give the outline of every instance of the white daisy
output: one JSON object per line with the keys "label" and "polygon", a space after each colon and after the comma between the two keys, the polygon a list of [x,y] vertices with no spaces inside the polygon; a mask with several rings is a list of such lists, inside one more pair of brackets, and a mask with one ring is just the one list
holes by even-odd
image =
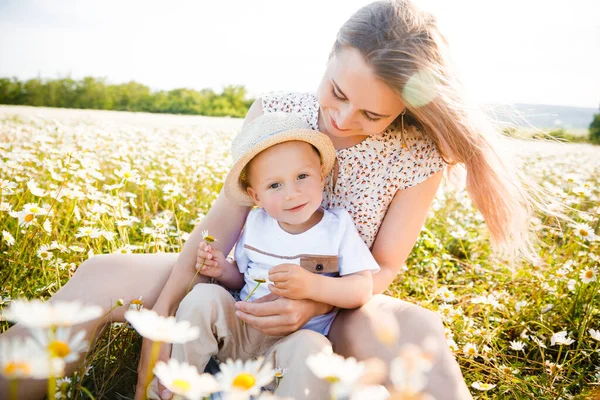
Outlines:
{"label": "white daisy", "polygon": [[591,337],[596,340],[599,341],[600,341],[600,331],[592,329],[589,329],[588,331]]}
{"label": "white daisy", "polygon": [[388,390],[384,386],[378,385],[369,385],[367,386],[360,386],[355,389],[350,396],[349,400],[386,400],[390,398],[390,394]]}
{"label": "white daisy", "polygon": [[17,337],[10,339],[0,339],[0,374],[10,380],[13,379],[25,378],[42,379],[52,376],[63,376],[65,364],[63,360],[58,358],[49,359],[48,354],[31,338],[22,339]]}
{"label": "white daisy", "polygon": [[46,218],[46,219],[43,224],[43,228],[47,233],[51,233],[52,229],[52,225],[50,219]]}
{"label": "white daisy", "polygon": [[582,270],[579,276],[583,283],[587,284],[593,281],[597,281],[597,276],[598,274],[595,268],[587,268],[583,270]]}
{"label": "white daisy", "polygon": [[250,279],[257,283],[262,284],[266,284],[271,283],[268,278],[269,273],[268,270],[267,270],[260,268],[253,268],[248,272],[249,276]]}
{"label": "white daisy", "polygon": [[48,329],[31,329],[32,337],[39,343],[42,348],[47,350],[53,357],[57,357],[63,359],[67,363],[79,360],[79,354],[87,351],[88,343],[85,337],[85,332],[83,329],[71,337],[71,328],[59,327],[54,334]]}
{"label": "white daisy", "polygon": [[4,179],[0,179],[0,192],[4,195],[13,194],[15,189],[18,185],[15,183]]}
{"label": "white daisy", "polygon": [[28,212],[24,211],[20,211],[18,212],[10,212],[9,214],[13,217],[18,219],[19,226],[22,227],[28,227],[36,222],[35,214]]}
{"label": "white daisy", "polygon": [[331,391],[334,398],[343,397],[347,397],[359,380],[365,371],[365,364],[362,362],[358,362],[355,358],[351,357],[347,359],[333,352],[330,346],[321,352],[308,357],[306,363],[314,374],[321,379],[325,380],[332,383]]}
{"label": "white daisy", "polygon": [[43,260],[48,260],[52,259],[53,255],[48,245],[43,245],[41,246],[40,246],[37,252],[37,257]]}
{"label": "white daisy", "polygon": [[433,368],[433,356],[428,352],[423,351],[419,346],[412,344],[407,344],[401,349],[400,356],[391,361],[390,370],[390,377],[395,389],[405,396],[410,397],[417,395],[424,389],[428,382],[427,373]]}
{"label": "white daisy", "polygon": [[15,238],[8,232],[4,230],[2,232],[2,236],[3,240],[7,243],[8,246],[12,246],[15,242]]}
{"label": "white daisy", "polygon": [[36,216],[47,215],[49,211],[47,207],[48,206],[41,206],[37,204],[33,203],[28,203],[23,206],[23,210],[21,211],[32,214]]}
{"label": "white daisy", "polygon": [[156,342],[171,343],[184,343],[199,337],[199,331],[198,327],[192,327],[189,321],[177,321],[175,317],[164,317],[159,315],[154,311],[146,309],[142,309],[138,311],[128,310],[125,314],[125,318],[141,336]]}
{"label": "white daisy", "polygon": [[510,348],[515,351],[520,351],[525,349],[526,344],[521,341],[511,341],[510,344]]}
{"label": "white daisy", "polygon": [[463,353],[468,356],[470,357],[474,357],[478,354],[477,347],[474,343],[467,343],[463,348]]}
{"label": "white daisy", "polygon": [[80,237],[84,237],[97,238],[101,236],[101,230],[97,228],[89,226],[85,226],[87,227],[80,227],[75,235],[75,237],[79,238]]}
{"label": "white daisy", "polygon": [[453,302],[457,299],[456,298],[453,292],[451,291],[446,287],[441,287],[437,292],[437,294],[443,301],[448,302]]}
{"label": "white daisy", "polygon": [[174,394],[179,395],[191,400],[200,399],[219,391],[219,386],[215,378],[211,375],[207,373],[199,374],[197,368],[186,363],[179,363],[176,359],[171,359],[166,363],[161,361],[156,364],[153,371],[163,385]]}
{"label": "white daisy", "polygon": [[21,300],[13,300],[9,308],[3,311],[3,318],[15,322],[21,323],[30,327],[51,327],[70,326],[91,320],[100,317],[103,313],[102,307],[96,306],[85,306],[78,302],[66,302],[62,301],[52,302],[44,302],[36,299],[31,301]]}
{"label": "white daisy", "polygon": [[42,197],[46,196],[46,192],[42,189],[38,188],[37,183],[32,179],[31,179],[27,182],[27,186],[29,190],[33,195],[38,197]]}
{"label": "white daisy", "polygon": [[272,366],[270,362],[263,363],[263,357],[253,360],[248,360],[245,362],[238,360],[234,361],[229,359],[224,363],[220,363],[220,372],[216,374],[216,379],[220,386],[222,391],[236,398],[243,398],[248,399],[252,396],[257,396],[260,392],[262,387],[270,383],[273,379]]}
{"label": "white daisy", "polygon": [[138,170],[130,168],[132,167],[127,165],[118,170],[114,170],[115,175],[125,181],[135,181],[139,180],[139,177]]}
{"label": "white daisy", "polygon": [[473,383],[472,383],[471,387],[481,391],[487,391],[492,389],[497,386],[493,384],[484,383],[477,381]]}
{"label": "white daisy", "polygon": [[559,331],[561,332],[554,333],[551,338],[551,346],[553,346],[557,344],[560,345],[569,345],[576,341],[575,340],[566,336],[568,335],[567,331]]}
{"label": "white daisy", "polygon": [[593,241],[595,237],[594,231],[592,227],[590,225],[583,223],[578,223],[573,225],[575,235],[581,239],[588,241]]}
{"label": "white daisy", "polygon": [[206,230],[202,230],[201,233],[202,239],[208,243],[212,243],[216,241],[217,241],[213,236],[209,235],[208,231]]}

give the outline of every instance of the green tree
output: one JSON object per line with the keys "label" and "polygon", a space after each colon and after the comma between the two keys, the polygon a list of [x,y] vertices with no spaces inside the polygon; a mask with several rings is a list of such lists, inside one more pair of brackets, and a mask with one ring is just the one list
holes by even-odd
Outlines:
{"label": "green tree", "polygon": [[591,142],[596,144],[600,144],[600,113],[594,115],[594,118],[589,127],[589,137]]}

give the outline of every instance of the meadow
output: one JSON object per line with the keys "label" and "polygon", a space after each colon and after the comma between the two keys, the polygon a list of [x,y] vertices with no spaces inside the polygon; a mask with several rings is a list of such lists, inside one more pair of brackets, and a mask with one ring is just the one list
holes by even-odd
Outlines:
{"label": "meadow", "polygon": [[[534,141],[514,141],[513,146],[527,174],[567,207],[571,221],[557,221],[541,214],[530,221],[538,240],[538,261],[512,264],[492,252],[482,216],[476,211],[464,190],[446,185],[438,192],[426,224],[405,267],[387,293],[436,311],[444,321],[448,344],[454,353],[475,399],[558,399],[587,398],[600,384],[600,146]],[[177,252],[214,201],[230,164],[229,143],[241,124],[241,119],[0,106],[0,308],[7,308],[16,298],[47,299],[69,280],[81,263],[97,254]],[[87,367],[71,378],[58,381],[56,398],[133,398],[140,336],[126,325],[113,323],[86,359]],[[9,321],[0,321],[0,333],[10,327]],[[125,303],[133,300],[124,292]]]}

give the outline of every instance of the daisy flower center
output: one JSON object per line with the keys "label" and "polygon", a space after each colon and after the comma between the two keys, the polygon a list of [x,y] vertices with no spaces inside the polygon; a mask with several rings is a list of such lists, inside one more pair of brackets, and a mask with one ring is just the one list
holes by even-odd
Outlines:
{"label": "daisy flower center", "polygon": [[29,375],[31,369],[29,364],[25,362],[19,362],[13,361],[5,365],[4,370],[5,375],[10,377],[11,376],[15,376],[20,372],[25,375]]}
{"label": "daisy flower center", "polygon": [[242,373],[238,375],[237,375],[233,381],[232,386],[238,389],[244,390],[247,391],[251,389],[255,384],[256,383],[256,379],[252,374],[248,373]]}
{"label": "daisy flower center", "polygon": [[183,391],[188,391],[191,389],[191,385],[189,381],[181,379],[174,379],[172,383],[173,386]]}
{"label": "daisy flower center", "polygon": [[54,340],[49,344],[48,349],[53,355],[58,357],[63,358],[70,354],[70,349],[68,343],[62,341]]}
{"label": "daisy flower center", "polygon": [[25,214],[24,221],[28,223],[32,221],[34,219],[34,215],[32,214],[27,214],[26,216]]}
{"label": "daisy flower center", "polygon": [[588,234],[589,234],[587,230],[583,229],[580,229],[579,232],[581,236],[588,236]]}
{"label": "daisy flower center", "polygon": [[340,381],[339,377],[335,376],[328,376],[323,379],[331,383],[336,383]]}
{"label": "daisy flower center", "polygon": [[586,280],[587,279],[592,279],[594,275],[594,272],[590,270],[587,270],[585,273]]}
{"label": "daisy flower center", "polygon": [[137,299],[130,302],[132,303],[130,304],[141,305],[143,304],[141,300]]}

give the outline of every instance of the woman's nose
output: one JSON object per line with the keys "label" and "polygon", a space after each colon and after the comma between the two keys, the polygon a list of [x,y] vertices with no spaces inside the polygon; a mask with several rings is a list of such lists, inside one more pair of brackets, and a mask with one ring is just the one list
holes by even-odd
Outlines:
{"label": "woman's nose", "polygon": [[343,129],[348,129],[352,126],[353,111],[352,107],[348,105],[348,106],[340,108],[337,120],[336,121],[338,128]]}

